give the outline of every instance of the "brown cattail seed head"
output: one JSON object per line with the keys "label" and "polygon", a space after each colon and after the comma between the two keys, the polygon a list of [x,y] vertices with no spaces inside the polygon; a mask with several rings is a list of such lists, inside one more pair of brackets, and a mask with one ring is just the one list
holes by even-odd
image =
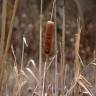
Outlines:
{"label": "brown cattail seed head", "polygon": [[44,47],[45,54],[48,54],[46,55],[50,54],[51,50],[52,40],[52,35],[54,31],[54,22],[52,21],[48,21],[46,25],[45,34],[45,49]]}

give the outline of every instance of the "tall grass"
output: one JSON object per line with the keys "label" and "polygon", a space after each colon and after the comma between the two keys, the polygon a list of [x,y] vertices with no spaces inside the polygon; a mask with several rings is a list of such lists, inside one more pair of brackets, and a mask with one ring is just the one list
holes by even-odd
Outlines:
{"label": "tall grass", "polygon": [[55,96],[58,96],[58,54],[56,54],[58,50],[57,37],[57,24],[56,20],[57,16],[56,14],[57,10],[57,6],[55,5],[57,5],[57,1],[55,0],[54,1],[54,5],[55,3],[54,10],[54,17],[55,21],[54,19],[55,23],[55,27],[54,38],[54,44],[56,57],[55,58]]}
{"label": "tall grass", "polygon": [[[80,42],[80,37],[81,29],[80,24],[80,20],[78,20],[78,33],[76,35],[75,48],[75,58],[74,65],[75,63],[74,70],[75,82],[77,82],[77,80],[80,74],[80,68],[79,55],[78,57],[79,52],[79,48],[80,44],[79,46]],[[74,89],[74,96],[79,95],[78,90],[79,89]],[[78,86],[78,85],[77,84],[77,86]]]}
{"label": "tall grass", "polygon": [[4,49],[4,45],[5,41],[4,43],[5,37],[5,33],[6,29],[5,31],[6,23],[6,17],[7,11],[6,13],[7,9],[7,1],[5,0],[3,0],[2,9],[2,26],[1,30],[2,28],[1,33],[1,37],[0,44],[1,42],[0,50],[1,48],[0,55],[0,92],[2,88],[3,77],[4,71],[4,66],[3,62],[5,62],[1,59],[3,59]]}
{"label": "tall grass", "polygon": [[62,11],[63,15],[62,29],[62,36],[61,49],[61,90],[62,90],[61,94],[64,95],[65,81],[65,75],[64,77],[65,73],[65,7],[63,7],[63,13]]}
{"label": "tall grass", "polygon": [[[67,73],[66,71],[67,69],[65,62],[66,58],[65,57],[65,36],[66,26],[65,22],[66,18],[65,13],[65,5],[63,5],[63,9],[62,24],[62,36],[60,37],[61,41],[59,43],[61,42],[61,48],[62,49],[58,50],[58,45],[57,22],[57,0],[53,0],[52,10],[50,18],[47,23],[49,24],[46,29],[45,33],[47,33],[45,37],[45,44],[46,42],[48,43],[44,45],[47,46],[45,49],[46,50],[44,55],[46,56],[46,61],[43,61],[43,37],[43,0],[40,1],[40,23],[39,30],[40,28],[39,41],[39,64],[37,69],[37,67],[33,59],[29,60],[25,67],[23,66],[24,62],[24,51],[25,37],[23,37],[23,42],[21,65],[20,71],[18,67],[17,68],[17,63],[15,54],[14,50],[12,46],[10,46],[10,42],[12,35],[12,30],[14,26],[14,21],[16,13],[19,0],[15,0],[13,8],[12,16],[11,21],[9,27],[7,41],[5,44],[6,24],[7,8],[7,4],[8,0],[3,0],[2,7],[2,23],[1,34],[0,45],[1,43],[0,50],[0,96],[4,96],[3,95],[6,89],[8,92],[8,85],[7,82],[11,75],[11,74],[9,74],[9,78],[7,78],[5,73],[6,69],[6,60],[8,57],[8,51],[10,47],[12,51],[14,59],[14,65],[12,68],[12,77],[14,74],[15,81],[14,79],[15,84],[12,84],[15,86],[13,86],[11,94],[10,95],[8,94],[10,93],[6,92],[6,96],[8,95],[9,96],[22,96],[22,90],[27,91],[22,88],[27,84],[34,84],[32,85],[36,87],[32,90],[32,96],[34,96],[34,94],[40,96],[70,96],[70,94],[73,96],[79,96],[79,86],[83,87],[90,96],[94,96],[94,94],[90,91],[91,90],[87,87],[92,85],[81,75],[81,70],[80,63],[82,63],[84,65],[79,55],[80,40],[81,36],[80,38],[82,28],[81,27],[81,22],[84,22],[80,19],[84,18],[82,17],[82,13],[79,6],[77,1],[75,0],[75,1],[80,12],[80,16],[78,20],[77,21],[77,33],[75,39],[75,51],[74,70],[74,81],[70,87],[70,89],[65,89],[67,85],[65,84]],[[54,55],[50,60],[51,47],[54,47]],[[52,64],[54,64],[54,68],[52,70],[54,70],[54,73],[50,74],[51,72],[49,72],[49,71],[52,69],[50,68]],[[49,78],[50,77],[49,75],[52,75],[54,80],[53,79],[53,83]],[[60,51],[61,57],[58,58],[58,51]],[[61,63],[60,72],[59,74],[59,70],[58,72],[60,64],[58,64]],[[59,78],[60,80],[60,89],[59,86]],[[59,63],[58,60],[58,59],[62,59],[61,60]],[[54,44],[52,42],[53,39],[54,43]],[[50,82],[46,81],[49,80],[50,80]],[[47,75],[47,71],[49,73]],[[71,94],[73,91],[73,95]],[[52,44],[54,45],[52,46],[51,46]],[[33,81],[34,79],[34,83]]]}
{"label": "tall grass", "polygon": [[5,38],[6,24],[6,20],[7,12],[6,14],[7,6],[7,0],[3,0],[2,7],[3,5],[2,12],[2,27],[1,40],[1,47],[0,45],[1,49],[2,53],[1,51],[2,55],[3,56],[0,56],[1,61],[0,64],[0,69],[1,67],[0,74],[0,91],[2,95],[2,91],[1,91],[3,86],[4,80],[3,81],[4,77],[5,68],[6,60],[7,56],[10,45],[10,43],[12,32],[13,27],[14,23],[15,16],[17,8],[18,2],[18,0],[15,0],[13,11],[12,17],[9,29],[7,41],[6,46],[4,42],[5,42],[5,40],[6,36]]}
{"label": "tall grass", "polygon": [[42,74],[42,26],[43,20],[42,15],[43,17],[42,9],[43,11],[42,7],[43,9],[43,0],[39,0],[41,1],[40,6],[40,36],[39,49],[39,70],[40,76],[39,74],[40,82],[40,95],[42,96],[42,82],[41,78]]}

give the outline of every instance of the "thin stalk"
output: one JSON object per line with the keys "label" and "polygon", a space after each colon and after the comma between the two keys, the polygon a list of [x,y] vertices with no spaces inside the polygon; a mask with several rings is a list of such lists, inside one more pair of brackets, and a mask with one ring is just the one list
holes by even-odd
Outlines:
{"label": "thin stalk", "polygon": [[11,50],[13,55],[14,61],[14,66],[17,66],[17,61],[15,53],[13,47],[13,45],[11,45]]}
{"label": "thin stalk", "polygon": [[[57,91],[58,87],[58,65],[57,58],[57,54],[56,54],[55,61],[55,96],[58,96],[58,89]],[[54,48],[55,46],[55,53],[58,53],[57,52],[58,48],[57,50],[57,29],[56,16],[56,10],[57,12],[56,7],[56,0],[55,0],[55,4],[54,11],[55,15],[54,13],[55,17],[55,21],[54,19],[55,23],[55,32],[54,33],[55,43]]]}
{"label": "thin stalk", "polygon": [[75,80],[79,75],[80,69],[79,56],[78,57],[80,43],[80,38],[81,30],[80,25],[80,21],[79,19],[78,26],[78,34],[77,32],[76,36],[75,49],[75,68],[76,66],[75,73],[75,78],[76,76]]}
{"label": "thin stalk", "polygon": [[42,78],[41,80],[42,72],[42,20],[43,22],[42,18],[43,12],[42,14],[43,1],[44,0],[41,0],[41,2],[40,7],[41,5],[40,9],[41,7],[40,12],[40,36],[39,49],[39,71],[40,75],[39,73],[40,83],[40,96],[42,95],[42,84],[41,86],[42,82]]}
{"label": "thin stalk", "polygon": [[82,9],[80,5],[80,4],[79,0],[74,0],[78,10],[78,14],[81,20],[82,27],[84,28],[85,24],[84,23],[84,17]]}
{"label": "thin stalk", "polygon": [[48,60],[48,56],[47,54],[46,59],[44,67],[44,71],[43,80],[43,85],[42,92],[42,96],[44,96],[45,86],[46,75],[47,67]]}
{"label": "thin stalk", "polygon": [[[2,22],[1,35],[1,39],[0,44],[1,42],[0,46],[1,44],[0,49],[1,49],[0,52],[0,92],[1,90],[3,78],[4,73],[3,75],[4,72],[2,71],[4,70],[4,66],[2,62],[3,62],[2,59],[3,57],[4,47],[5,33],[6,29],[5,31],[6,27],[6,16],[7,4],[7,0],[3,0],[2,7]],[[1,92],[0,94],[1,96]]]}
{"label": "thin stalk", "polygon": [[0,52],[1,50],[1,56],[3,54],[4,50],[4,43],[5,37],[6,25],[6,21],[7,9],[7,0],[3,0],[2,9],[2,22],[1,35],[1,47],[0,45],[1,49]]}
{"label": "thin stalk", "polygon": [[[77,24],[78,22],[78,33],[76,35],[75,50],[75,58],[74,65],[75,63],[74,69],[75,81],[73,82],[77,82],[78,77],[80,74],[80,67],[79,56],[78,55],[79,51],[80,37],[81,30],[80,23],[80,19],[79,17]],[[74,96],[78,96],[79,92],[78,94],[78,84],[74,89]]]}
{"label": "thin stalk", "polygon": [[[49,70],[54,60],[56,55],[55,55],[52,60],[49,64],[46,69],[46,72]],[[39,82],[34,89],[33,92],[34,93],[38,87],[39,85],[40,87],[40,82]],[[42,80],[44,76],[42,74],[41,79]],[[46,61],[47,61],[47,60],[46,59]],[[46,63],[46,65],[47,65],[47,64]],[[46,73],[45,72],[45,74],[46,74]],[[32,96],[33,96],[33,95],[32,94]]]}
{"label": "thin stalk", "polygon": [[[13,26],[14,24],[13,25],[14,22],[16,11],[18,3],[18,0],[15,0],[13,11],[12,17],[9,29],[8,37],[6,46],[5,47],[4,55],[2,61],[1,60],[1,65],[3,65],[3,69],[2,67],[1,70],[0,75],[2,80],[0,80],[0,87],[1,85],[0,90],[0,92],[2,88],[1,87],[3,87],[3,79],[5,68],[5,64],[8,51],[10,46],[9,47],[11,38]],[[1,94],[0,93],[0,95],[1,95]]]}
{"label": "thin stalk", "polygon": [[7,54],[10,46],[10,42],[12,34],[12,30],[14,25],[14,21],[17,9],[18,1],[19,0],[15,0],[13,11],[11,21],[9,28],[8,36],[7,41],[7,42],[4,55],[4,60],[6,60]]}
{"label": "thin stalk", "polygon": [[65,79],[65,75],[64,77],[65,71],[65,9],[63,7],[63,17],[62,30],[62,41],[61,45],[62,43],[61,48],[61,59],[62,57],[61,61],[62,59],[61,64],[62,62],[61,67],[61,71],[62,69],[61,76],[61,89],[62,91],[61,92],[62,96],[64,96],[64,89],[65,83],[64,85]]}
{"label": "thin stalk", "polygon": [[52,9],[51,16],[50,20],[52,21],[53,17],[54,9],[56,2],[56,0],[54,0],[53,3]]}
{"label": "thin stalk", "polygon": [[23,41],[22,48],[22,52],[21,63],[21,70],[20,68],[21,72],[23,69],[23,65],[24,53],[24,35],[23,37]]}

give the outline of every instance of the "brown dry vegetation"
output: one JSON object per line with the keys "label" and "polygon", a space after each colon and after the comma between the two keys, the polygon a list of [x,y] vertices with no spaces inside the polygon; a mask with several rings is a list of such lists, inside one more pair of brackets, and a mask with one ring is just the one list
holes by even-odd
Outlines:
{"label": "brown dry vegetation", "polygon": [[[0,0],[0,96],[96,96],[96,19],[96,15],[95,11],[96,7],[96,0]],[[48,23],[50,20],[51,24]]]}

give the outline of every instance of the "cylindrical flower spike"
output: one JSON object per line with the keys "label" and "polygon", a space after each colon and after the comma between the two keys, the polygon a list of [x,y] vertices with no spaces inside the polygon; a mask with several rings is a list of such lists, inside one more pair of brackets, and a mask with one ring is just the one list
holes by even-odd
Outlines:
{"label": "cylindrical flower spike", "polygon": [[45,34],[45,44],[44,48],[45,54],[49,55],[51,51],[52,40],[52,36],[54,31],[54,22],[52,21],[48,21],[46,25]]}

